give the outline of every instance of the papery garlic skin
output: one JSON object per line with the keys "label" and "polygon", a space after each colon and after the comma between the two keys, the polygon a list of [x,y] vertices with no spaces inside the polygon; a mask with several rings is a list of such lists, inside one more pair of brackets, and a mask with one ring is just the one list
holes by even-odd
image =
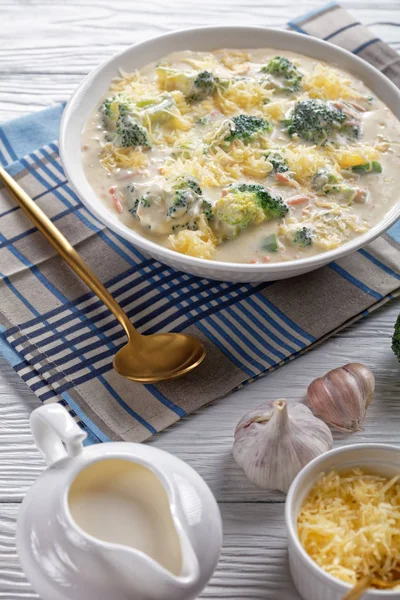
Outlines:
{"label": "papery garlic skin", "polygon": [[372,399],[375,387],[375,381],[374,376],[368,367],[360,363],[350,363],[341,367],[331,370],[322,377],[315,379],[309,386],[307,391],[308,403],[314,414],[321,418],[334,429],[344,432],[362,431],[362,427],[368,407]]}
{"label": "papery garlic skin", "polygon": [[287,404],[287,400],[281,399],[276,401],[269,401],[244,416],[236,427],[232,452],[236,462],[243,470],[250,481],[260,488],[287,492],[292,482],[301,469],[310,461],[331,448],[333,444],[332,434],[327,425],[313,415],[308,407],[300,403]]}

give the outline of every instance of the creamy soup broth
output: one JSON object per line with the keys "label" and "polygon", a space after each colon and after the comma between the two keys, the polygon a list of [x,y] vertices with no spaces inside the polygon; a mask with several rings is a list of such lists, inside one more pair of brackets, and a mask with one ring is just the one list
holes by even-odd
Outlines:
{"label": "creamy soup broth", "polygon": [[98,106],[89,119],[82,134],[82,159],[87,177],[99,199],[126,225],[153,242],[193,256],[229,262],[252,263],[287,261],[329,251],[364,233],[380,220],[397,201],[400,125],[392,112],[360,81],[349,73],[305,56],[268,49],[247,50],[223,50],[210,53],[180,52],[113,81],[105,101]]}

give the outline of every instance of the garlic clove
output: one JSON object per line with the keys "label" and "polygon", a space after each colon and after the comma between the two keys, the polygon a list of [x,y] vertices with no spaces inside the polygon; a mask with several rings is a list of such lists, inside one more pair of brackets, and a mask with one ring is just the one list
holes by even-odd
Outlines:
{"label": "garlic clove", "polygon": [[235,461],[243,470],[251,482],[263,489],[274,489],[287,492],[293,480],[304,465],[317,456],[330,449],[333,444],[332,434],[327,426],[313,415],[308,407],[301,403],[288,404],[284,398],[274,402],[269,401],[258,408],[246,414],[238,424],[235,430],[235,438],[232,451]]}
{"label": "garlic clove", "polygon": [[361,363],[350,363],[341,367],[331,370],[322,377],[315,379],[309,386],[307,391],[308,403],[314,414],[322,419],[333,428],[343,432],[349,432],[360,431],[366,415],[367,409],[372,399],[375,387],[375,381],[374,376],[370,369]]}

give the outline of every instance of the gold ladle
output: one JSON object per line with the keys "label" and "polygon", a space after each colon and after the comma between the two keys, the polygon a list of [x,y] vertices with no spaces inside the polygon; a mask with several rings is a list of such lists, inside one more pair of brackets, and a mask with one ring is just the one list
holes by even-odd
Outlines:
{"label": "gold ladle", "polygon": [[386,581],[376,578],[374,574],[365,577],[359,580],[355,586],[344,596],[342,600],[357,600],[361,599],[365,592],[372,586],[378,589],[386,589],[388,590],[397,586],[400,584],[400,580],[398,579],[391,581]]}
{"label": "gold ladle", "polygon": [[0,179],[27,216],[66,262],[99,298],[115,316],[122,326],[128,338],[128,343],[118,351],[114,358],[113,365],[115,370],[121,375],[131,380],[144,383],[148,383],[177,378],[191,371],[201,363],[205,356],[205,350],[203,344],[198,340],[188,335],[177,333],[163,333],[148,335],[142,335],[133,326],[128,317],[119,305],[63,235],[39,207],[9,174],[0,165]]}

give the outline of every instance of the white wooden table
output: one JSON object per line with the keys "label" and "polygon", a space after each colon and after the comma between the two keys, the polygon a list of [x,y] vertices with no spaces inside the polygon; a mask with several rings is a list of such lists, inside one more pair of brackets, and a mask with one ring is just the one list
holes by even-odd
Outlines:
{"label": "white wooden table", "polygon": [[[390,340],[395,319],[400,310],[400,301],[396,301],[326,342],[318,348],[239,392],[197,412],[156,437],[151,443],[179,456],[197,469],[211,487],[219,502],[224,524],[224,548],[216,573],[201,598],[228,599],[299,600],[288,573],[283,495],[265,493],[252,486],[235,465],[231,456],[232,434],[237,421],[249,409],[256,406],[266,398],[286,397],[291,400],[301,400],[309,382],[329,369],[349,361],[365,362],[374,370],[377,384],[376,395],[369,411],[364,432],[346,436],[336,436],[335,445],[362,441],[400,443],[400,367],[390,349]],[[66,99],[84,75],[101,61],[135,41],[170,30],[196,25],[223,24],[243,24],[284,26],[287,20],[322,4],[315,0],[167,0],[5,0],[0,0],[0,122]],[[38,598],[25,578],[19,566],[14,539],[16,514],[24,494],[45,466],[33,444],[28,425],[29,414],[40,403],[5,362],[0,362],[0,599],[9,600]],[[400,50],[400,1],[393,0],[343,0],[343,4],[394,48]]]}

